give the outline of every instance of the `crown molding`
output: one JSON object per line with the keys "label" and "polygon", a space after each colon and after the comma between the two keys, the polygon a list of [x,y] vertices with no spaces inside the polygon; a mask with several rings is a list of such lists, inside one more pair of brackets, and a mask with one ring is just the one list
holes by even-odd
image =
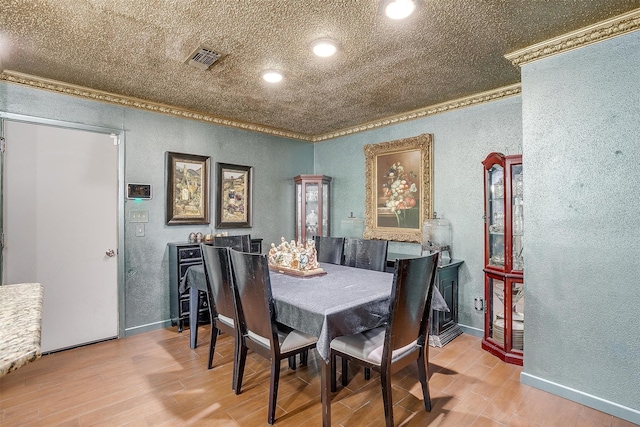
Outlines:
{"label": "crown molding", "polygon": [[201,113],[173,106],[121,95],[57,81],[8,70],[3,70],[0,74],[0,80],[54,92],[138,109],[206,122],[214,124],[262,133],[287,138],[311,142],[311,137],[307,135],[249,123],[231,120],[221,117]]}
{"label": "crown molding", "polygon": [[190,119],[230,127],[276,136],[309,142],[318,142],[392,125],[411,120],[446,112],[503,98],[520,94],[522,88],[519,83],[497,89],[415,110],[374,121],[328,133],[316,135],[307,135],[259,125],[222,118],[164,104],[156,103],[140,99],[65,83],[8,70],[3,70],[0,74],[0,80],[30,87],[102,102]]}
{"label": "crown molding", "polygon": [[640,8],[618,16],[589,26],[522,49],[505,55],[505,58],[511,61],[515,66],[519,66],[560,53],[575,49],[621,35],[640,29]]}
{"label": "crown molding", "polygon": [[396,124],[407,121],[450,111],[484,103],[507,97],[517,95],[521,93],[521,83],[515,84],[446,102],[418,109],[405,113],[370,122],[360,125],[321,135],[313,136],[312,141],[317,142],[344,136]]}

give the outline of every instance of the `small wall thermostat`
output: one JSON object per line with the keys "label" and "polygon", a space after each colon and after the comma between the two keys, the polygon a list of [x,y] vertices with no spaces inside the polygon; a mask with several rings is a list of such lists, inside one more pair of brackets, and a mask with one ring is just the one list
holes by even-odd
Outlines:
{"label": "small wall thermostat", "polygon": [[127,186],[127,199],[152,199],[152,188],[150,184],[138,184],[129,183]]}

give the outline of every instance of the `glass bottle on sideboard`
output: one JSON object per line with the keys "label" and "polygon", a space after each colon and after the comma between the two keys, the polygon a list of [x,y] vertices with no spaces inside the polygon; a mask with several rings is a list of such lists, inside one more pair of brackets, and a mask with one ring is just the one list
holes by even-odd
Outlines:
{"label": "glass bottle on sideboard", "polygon": [[484,167],[485,227],[485,323],[482,347],[506,362],[523,365],[524,325],[524,289],[523,272],[524,266],[523,249],[524,245],[523,178],[522,155],[504,155],[500,153],[490,153],[482,163]]}
{"label": "glass bottle on sideboard", "polygon": [[330,224],[330,208],[329,204],[330,196],[330,183],[333,178],[323,175],[299,175],[294,178],[295,183],[296,201],[295,223],[296,225],[295,236],[296,242],[304,243],[309,240],[312,240],[314,235],[323,236],[329,236]]}

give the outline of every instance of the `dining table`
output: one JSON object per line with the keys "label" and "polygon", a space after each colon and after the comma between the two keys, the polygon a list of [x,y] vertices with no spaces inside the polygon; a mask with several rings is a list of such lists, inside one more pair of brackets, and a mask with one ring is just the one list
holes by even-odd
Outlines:
{"label": "dining table", "polygon": [[[394,277],[393,273],[384,272],[326,263],[322,263],[321,267],[325,274],[304,277],[280,272],[276,269],[270,271],[270,280],[276,311],[276,320],[285,325],[319,338],[315,349],[325,363],[321,363],[321,392],[323,425],[327,426],[331,425],[330,407],[327,403],[330,398],[329,384],[330,380],[329,361],[331,340],[339,336],[355,334],[383,325],[386,321],[389,313],[389,301]],[[194,265],[188,269],[180,285],[180,292],[190,291],[190,344],[193,349],[197,344],[197,315],[191,315],[197,312],[200,291],[207,291],[206,280],[203,265]],[[432,305],[433,310],[449,310],[446,303],[435,287]]]}

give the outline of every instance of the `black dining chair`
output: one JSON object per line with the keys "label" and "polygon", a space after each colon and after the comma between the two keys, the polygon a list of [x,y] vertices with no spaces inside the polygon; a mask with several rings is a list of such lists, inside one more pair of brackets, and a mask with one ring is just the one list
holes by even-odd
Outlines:
{"label": "black dining chair", "polygon": [[[349,266],[357,268],[379,271],[385,271],[387,264],[388,240],[373,240],[349,237],[345,239],[344,259],[343,264]],[[348,370],[347,361],[342,358],[342,384],[346,386],[348,376],[347,374]],[[370,370],[365,367],[364,372],[365,379],[370,379]]]}
{"label": "black dining chair", "polygon": [[214,236],[213,242],[213,246],[225,247],[229,247],[236,250],[244,252],[251,252],[251,239],[250,234],[242,234],[244,235],[221,236]]}
{"label": "black dining chair", "polygon": [[302,353],[315,347],[318,338],[293,329],[286,329],[276,321],[275,304],[272,296],[268,263],[266,255],[245,253],[230,249],[230,254],[234,287],[235,305],[239,336],[238,368],[235,374],[236,394],[240,394],[242,385],[247,350],[251,349],[271,362],[271,368],[268,419],[268,424],[274,424],[275,416],[281,361]]}
{"label": "black dining chair", "polygon": [[430,412],[431,406],[428,384],[428,335],[430,314],[439,253],[424,257],[396,260],[394,268],[394,283],[390,297],[389,318],[386,325],[354,335],[338,337],[332,340],[330,347],[331,390],[336,391],[336,380],[335,369],[336,355],[350,360],[380,373],[382,393],[386,423],[387,427],[394,426],[392,400],[391,374],[413,361],[417,361],[418,376],[422,387],[425,410]]}
{"label": "black dining chair", "polygon": [[344,258],[343,265],[359,268],[380,271],[385,271],[387,262],[388,240],[373,240],[349,237],[345,239],[344,250]]}
{"label": "black dining chair", "polygon": [[[208,364],[208,369],[212,369],[215,349],[217,338],[220,331],[234,337],[235,342],[234,349],[233,372],[235,373],[237,368],[238,340],[236,328],[236,318],[230,261],[227,247],[218,247],[202,244],[201,248],[206,280],[209,309],[211,324],[211,333]],[[232,390],[236,388],[234,374],[232,382]]]}
{"label": "black dining chair", "polygon": [[345,238],[341,237],[333,237],[319,236],[315,235],[314,240],[318,262],[323,262],[341,265],[343,258]]}

